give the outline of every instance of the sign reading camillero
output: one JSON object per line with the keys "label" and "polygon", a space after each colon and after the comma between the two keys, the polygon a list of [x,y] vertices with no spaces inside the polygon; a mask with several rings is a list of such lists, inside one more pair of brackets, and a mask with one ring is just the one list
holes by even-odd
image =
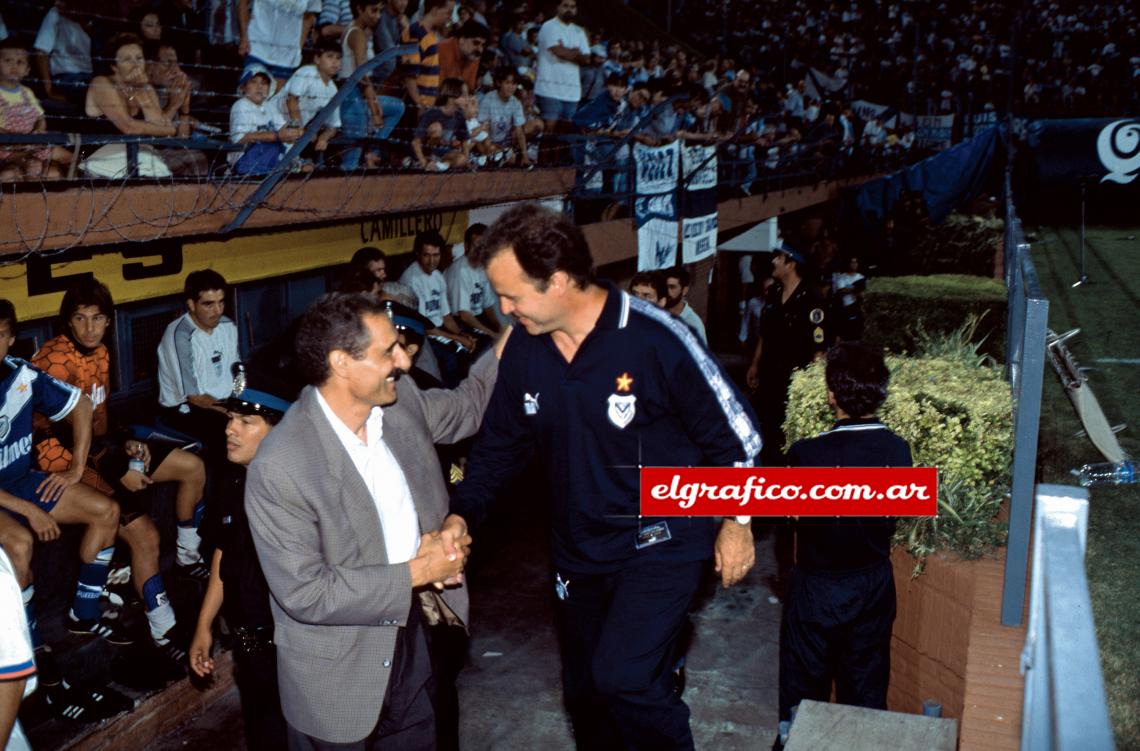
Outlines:
{"label": "sign reading camillero", "polygon": [[187,272],[208,268],[218,271],[232,284],[261,280],[346,263],[360,246],[372,245],[393,256],[411,251],[416,233],[435,229],[450,243],[461,242],[468,222],[467,210],[378,217],[325,227],[243,236],[221,241],[186,243],[175,240],[123,245],[76,248],[54,256],[30,256],[25,262],[0,268],[0,297],[13,301],[21,321],[57,315],[63,293],[76,278],[93,275],[108,286],[117,304],[180,294]]}

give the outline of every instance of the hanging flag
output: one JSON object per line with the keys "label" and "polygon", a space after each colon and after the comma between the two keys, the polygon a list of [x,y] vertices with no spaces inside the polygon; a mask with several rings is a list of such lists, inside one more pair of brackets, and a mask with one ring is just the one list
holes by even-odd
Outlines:
{"label": "hanging flag", "polygon": [[664,146],[651,147],[640,144],[634,145],[635,177],[635,223],[638,234],[638,271],[648,271],[671,267],[676,264],[678,239],[678,218],[676,197],[679,174],[679,143],[675,142]]}
{"label": "hanging flag", "polygon": [[701,144],[690,146],[686,145],[682,150],[682,179],[685,183],[682,199],[683,220],[682,263],[690,264],[713,255],[716,251],[717,229],[717,159],[715,146]]}

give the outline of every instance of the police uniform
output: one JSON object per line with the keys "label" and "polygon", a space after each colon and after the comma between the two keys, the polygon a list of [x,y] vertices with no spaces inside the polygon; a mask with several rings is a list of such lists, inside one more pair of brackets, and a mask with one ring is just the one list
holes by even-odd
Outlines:
{"label": "police uniform", "polygon": [[[270,607],[270,592],[256,553],[244,504],[247,468],[225,461],[218,484],[218,491],[208,506],[203,524],[203,538],[222,553],[219,573],[224,586],[224,597],[221,611],[232,634],[236,681],[240,692],[247,744],[250,749],[281,749],[286,747],[286,728],[279,696],[273,616]],[[231,410],[245,414],[264,414],[268,411],[280,415],[289,404],[263,392],[241,388],[238,394],[221,404]],[[267,410],[263,407],[267,402],[273,406]]]}
{"label": "police uniform", "polygon": [[[890,543],[896,522],[892,517],[803,518],[796,522],[796,557],[782,618],[780,644],[779,719],[789,721],[791,709],[805,699],[828,702],[833,679],[839,703],[882,709],[886,708],[891,630],[895,614],[895,589],[890,558]],[[876,419],[840,419],[833,429],[817,437],[796,442],[789,450],[788,461],[793,466],[816,467],[910,467],[913,462],[908,444]]]}
{"label": "police uniform", "polygon": [[639,518],[640,466],[751,466],[761,444],[748,405],[692,331],[666,311],[606,285],[607,297],[597,323],[568,364],[549,334],[533,336],[516,327],[502,354],[498,380],[452,510],[476,526],[500,488],[537,454],[544,459],[551,507],[552,555],[562,651],[563,687],[579,748],[693,748],[688,708],[674,692],[673,673],[677,638],[715,540],[718,520],[697,517]]}
{"label": "police uniform", "polygon": [[758,367],[759,385],[754,402],[761,424],[765,446],[762,457],[765,465],[781,464],[781,454],[784,442],[783,425],[786,413],[787,394],[793,369],[807,366],[817,354],[826,351],[829,340],[827,306],[807,280],[802,279],[787,301],[782,300],[782,287],[778,284],[771,288],[760,318],[760,334],[763,339],[761,357]]}

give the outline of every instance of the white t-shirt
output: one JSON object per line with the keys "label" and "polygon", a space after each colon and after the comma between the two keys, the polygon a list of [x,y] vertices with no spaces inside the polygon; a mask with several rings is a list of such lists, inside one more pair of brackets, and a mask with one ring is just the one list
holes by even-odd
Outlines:
{"label": "white t-shirt", "polygon": [[361,63],[366,62],[374,56],[373,35],[371,30],[363,30],[351,24],[343,34],[341,42],[342,48],[342,58],[341,67],[337,77],[338,81],[346,80],[355,70],[357,66],[354,54],[349,44],[349,34],[363,34],[366,41],[365,59]]}
{"label": "white t-shirt", "polygon": [[455,312],[466,310],[476,316],[480,315],[488,305],[486,291],[491,287],[483,269],[472,266],[466,259],[461,257],[455,260],[444,274],[447,288],[447,298],[450,309]]}
{"label": "white t-shirt", "polygon": [[74,73],[89,74],[93,72],[91,53],[91,39],[79,24],[60,15],[57,9],[53,7],[46,13],[33,45],[35,49],[49,55],[51,75]]}
{"label": "white t-shirt", "polygon": [[160,402],[163,407],[176,407],[185,403],[188,396],[205,394],[220,400],[232,395],[233,386],[232,365],[239,360],[237,328],[231,319],[223,316],[219,323],[211,333],[207,333],[197,326],[188,312],[169,324],[164,333],[158,349]]}
{"label": "white t-shirt", "polygon": [[[289,114],[286,102],[289,95],[297,97],[303,126],[307,125],[318,112],[330,101],[337,91],[337,85],[330,79],[327,83],[321,79],[320,74],[315,65],[310,64],[300,67],[273,98],[284,117],[288,120]],[[324,125],[333,128],[341,128],[339,106],[330,116]]]}
{"label": "white t-shirt", "polygon": [[691,307],[686,302],[681,312],[678,317],[692,329],[696,333],[703,343],[707,345],[707,338],[704,323]]}
{"label": "white t-shirt", "polygon": [[250,45],[250,55],[273,65],[290,68],[297,68],[301,62],[301,35],[305,13],[319,14],[322,0],[253,0],[248,28],[248,37]]}
{"label": "white t-shirt", "polygon": [[448,302],[447,287],[443,274],[437,270],[433,271],[430,276],[425,273],[417,262],[413,262],[400,277],[399,281],[408,286],[416,293],[419,299],[419,312],[432,321],[435,327],[442,327],[444,316],[450,315],[451,309]]}
{"label": "white t-shirt", "polygon": [[[287,118],[281,113],[280,109],[267,99],[258,105],[248,98],[243,96],[234,103],[231,108],[229,124],[231,143],[238,143],[247,133],[262,131],[275,132],[285,125]],[[231,164],[235,163],[241,156],[241,152],[231,152],[226,156]]]}
{"label": "white t-shirt", "polygon": [[581,87],[579,67],[577,63],[564,60],[554,55],[549,48],[560,45],[570,49],[577,49],[584,55],[589,55],[589,42],[586,33],[579,25],[563,23],[559,18],[552,18],[543,24],[538,35],[538,44],[539,50],[535,88],[535,95],[563,101],[578,102],[581,98]]}
{"label": "white t-shirt", "polygon": [[[0,548],[0,680],[8,681],[26,679],[23,694],[25,698],[36,689],[35,664],[21,592],[12,564],[4,551]],[[32,751],[18,720],[14,725],[5,751]]]}
{"label": "white t-shirt", "polygon": [[[833,290],[837,292],[841,289],[852,287],[858,282],[866,278],[860,273],[838,272],[833,274],[832,281]],[[855,293],[846,293],[842,295],[842,306],[847,307],[855,304],[857,300]]]}

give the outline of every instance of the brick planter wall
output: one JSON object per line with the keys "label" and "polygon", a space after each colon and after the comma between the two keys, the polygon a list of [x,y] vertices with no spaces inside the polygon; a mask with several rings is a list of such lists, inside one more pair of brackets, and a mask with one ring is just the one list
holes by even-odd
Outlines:
{"label": "brick planter wall", "polygon": [[967,561],[946,553],[929,557],[924,575],[911,579],[915,560],[899,547],[892,554],[898,599],[898,612],[892,635],[891,682],[887,700],[890,710],[920,714],[924,699],[940,701],[944,716],[960,719],[959,748],[964,751],[1019,748],[1023,680],[1017,668],[1025,635],[1024,618],[1022,627],[1005,627],[1000,624],[1000,612],[1004,549],[996,557]]}

